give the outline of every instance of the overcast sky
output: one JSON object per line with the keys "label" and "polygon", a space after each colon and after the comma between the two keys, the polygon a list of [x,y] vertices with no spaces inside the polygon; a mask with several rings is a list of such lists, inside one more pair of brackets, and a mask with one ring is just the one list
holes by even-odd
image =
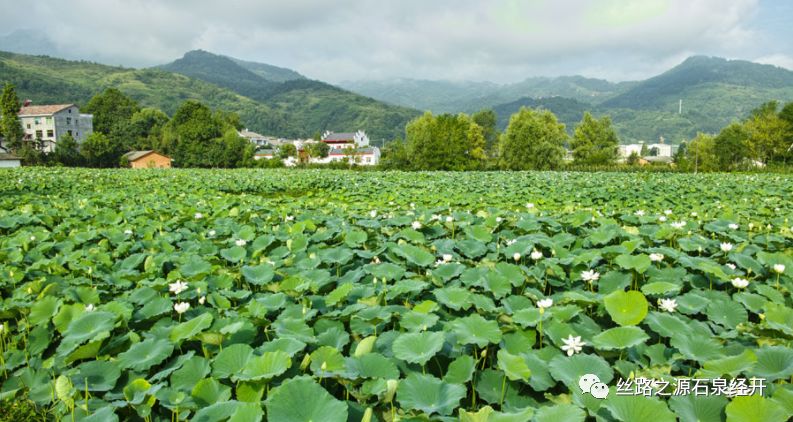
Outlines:
{"label": "overcast sky", "polygon": [[216,0],[0,0],[0,35],[22,28],[43,31],[65,56],[138,67],[167,63],[193,48],[291,68],[309,77],[331,82],[360,79],[381,79],[395,77],[513,82],[532,76],[584,75],[617,81],[646,78],[672,67],[690,55],[702,54],[745,59],[793,68],[793,0],[327,0]]}

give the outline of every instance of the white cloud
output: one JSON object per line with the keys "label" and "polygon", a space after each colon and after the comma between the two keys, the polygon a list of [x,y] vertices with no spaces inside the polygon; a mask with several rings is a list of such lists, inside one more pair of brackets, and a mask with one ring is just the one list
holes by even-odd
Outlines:
{"label": "white cloud", "polygon": [[[523,79],[528,76],[578,73],[613,79],[633,79],[652,75],[692,53],[746,57],[758,37],[745,23],[759,6],[758,0],[605,0],[593,1],[581,0],[444,0],[426,1],[336,0],[332,2],[305,0],[276,1],[234,0],[224,1],[76,0],[66,3],[53,0],[41,0],[32,5],[16,2],[1,7],[10,12],[0,18],[0,28],[35,27],[46,31],[69,55],[116,63],[150,65],[168,62],[195,48],[293,68],[309,76],[333,82],[350,79],[395,77],[442,78],[506,81]],[[37,16],[34,24],[23,16]]]}
{"label": "white cloud", "polygon": [[774,55],[763,56],[755,59],[754,61],[758,63],[774,65],[780,67],[788,69],[793,71],[793,56],[782,54],[772,54]]}

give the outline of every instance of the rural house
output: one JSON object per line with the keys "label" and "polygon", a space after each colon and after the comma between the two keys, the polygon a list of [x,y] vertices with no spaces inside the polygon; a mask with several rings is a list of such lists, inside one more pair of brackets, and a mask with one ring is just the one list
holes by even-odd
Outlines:
{"label": "rural house", "polygon": [[329,145],[330,149],[328,157],[320,159],[312,159],[312,162],[321,163],[325,163],[348,160],[351,163],[362,165],[378,165],[380,157],[380,152],[379,148],[370,146],[370,140],[364,131],[360,130],[356,132],[336,133],[327,131],[321,136],[321,141]]}
{"label": "rural house", "polygon": [[78,143],[82,143],[93,131],[93,114],[81,114],[78,107],[73,104],[49,105],[31,105],[28,100],[18,113],[24,132],[24,141],[32,143],[34,147],[45,152],[54,152],[56,142],[69,133]]}
{"label": "rural house", "polygon": [[0,168],[11,168],[20,167],[21,163],[21,159],[18,157],[11,154],[0,151]]}
{"label": "rural house", "polygon": [[144,168],[171,168],[172,159],[168,157],[151,150],[145,151],[130,151],[122,156],[127,159],[131,168],[135,169]]}

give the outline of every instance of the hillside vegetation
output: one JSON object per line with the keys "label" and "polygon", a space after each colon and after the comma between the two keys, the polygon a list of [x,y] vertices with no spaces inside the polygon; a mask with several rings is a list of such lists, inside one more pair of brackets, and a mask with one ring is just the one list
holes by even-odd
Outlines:
{"label": "hillside vegetation", "polygon": [[[307,137],[325,130],[366,130],[373,139],[388,139],[402,135],[406,122],[419,113],[406,108],[391,106],[360,96],[320,82],[300,79],[278,82],[268,81],[254,71],[243,68],[230,59],[209,54],[189,62],[176,73],[159,68],[149,69],[133,69],[103,65],[84,61],[71,61],[42,56],[32,56],[0,52],[0,82],[10,82],[16,86],[20,97],[38,103],[72,103],[84,104],[94,95],[113,86],[137,101],[141,106],[158,108],[171,115],[183,101],[193,98],[215,108],[240,114],[242,123],[251,129],[265,134],[288,137]],[[219,63],[226,67],[218,68]]]}
{"label": "hillside vegetation", "polygon": [[[577,76],[550,78],[530,78],[520,83],[504,85],[475,82],[423,81],[410,80],[349,82],[343,85],[354,91],[383,101],[435,112],[469,112],[490,107],[498,114],[499,128],[504,129],[510,116],[524,106],[545,108],[553,112],[570,128],[570,123],[580,120],[583,110],[590,111],[597,115],[610,115],[623,142],[642,140],[653,141],[662,136],[673,143],[692,138],[699,132],[715,133],[731,122],[743,119],[760,104],[774,100],[784,103],[793,100],[793,72],[781,68],[744,61],[698,56],[694,56],[661,75],[642,81],[616,83]],[[683,100],[682,114],[679,109],[679,100]]]}

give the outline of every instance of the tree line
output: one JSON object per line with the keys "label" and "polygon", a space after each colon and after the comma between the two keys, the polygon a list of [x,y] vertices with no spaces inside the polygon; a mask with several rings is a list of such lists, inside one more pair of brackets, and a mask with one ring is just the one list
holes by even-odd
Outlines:
{"label": "tree line", "polygon": [[[620,140],[608,116],[597,118],[587,111],[570,136],[564,126],[551,111],[524,107],[512,115],[505,131],[499,134],[496,128],[496,114],[491,110],[484,110],[469,116],[465,114],[450,114],[434,115],[428,112],[407,124],[405,138],[394,140],[384,148],[381,166],[386,169],[415,170],[522,170],[599,169],[618,168]],[[700,134],[691,141],[682,141],[672,159],[675,168],[684,171],[732,171],[764,166],[786,166],[793,160],[793,101],[782,107],[776,102],[768,102],[755,109],[748,118],[731,124],[716,135]],[[655,155],[644,147],[641,153],[626,157],[625,166],[638,165],[641,157]]]}
{"label": "tree line", "polygon": [[[384,147],[380,168],[407,170],[520,170],[599,169],[617,168],[620,140],[609,116],[596,117],[586,112],[571,134],[551,111],[524,107],[512,116],[502,134],[497,130],[497,116],[493,110],[485,110],[472,114],[433,114],[428,112],[406,124],[404,139],[393,140]],[[94,115],[94,133],[79,145],[70,135],[61,136],[52,153],[44,154],[22,141],[24,132],[17,115],[20,105],[13,86],[6,83],[0,98],[0,136],[4,137],[6,145],[27,164],[103,167],[125,166],[123,154],[133,150],[154,150],[170,156],[177,167],[226,168],[283,165],[281,160],[253,160],[255,146],[237,134],[241,126],[239,115],[209,108],[196,100],[185,100],[171,117],[157,109],[142,106],[115,88],[110,88],[94,96],[80,111]],[[746,119],[734,122],[716,134],[698,134],[694,139],[682,142],[673,157],[674,168],[684,171],[735,171],[761,166],[787,166],[793,160],[793,102],[781,106],[776,102],[768,102],[755,109]],[[327,157],[327,144],[308,144],[306,152],[311,157]],[[279,152],[279,158],[299,156],[293,145],[284,145]],[[650,150],[626,159],[626,166],[637,164],[641,156],[653,155]]]}

